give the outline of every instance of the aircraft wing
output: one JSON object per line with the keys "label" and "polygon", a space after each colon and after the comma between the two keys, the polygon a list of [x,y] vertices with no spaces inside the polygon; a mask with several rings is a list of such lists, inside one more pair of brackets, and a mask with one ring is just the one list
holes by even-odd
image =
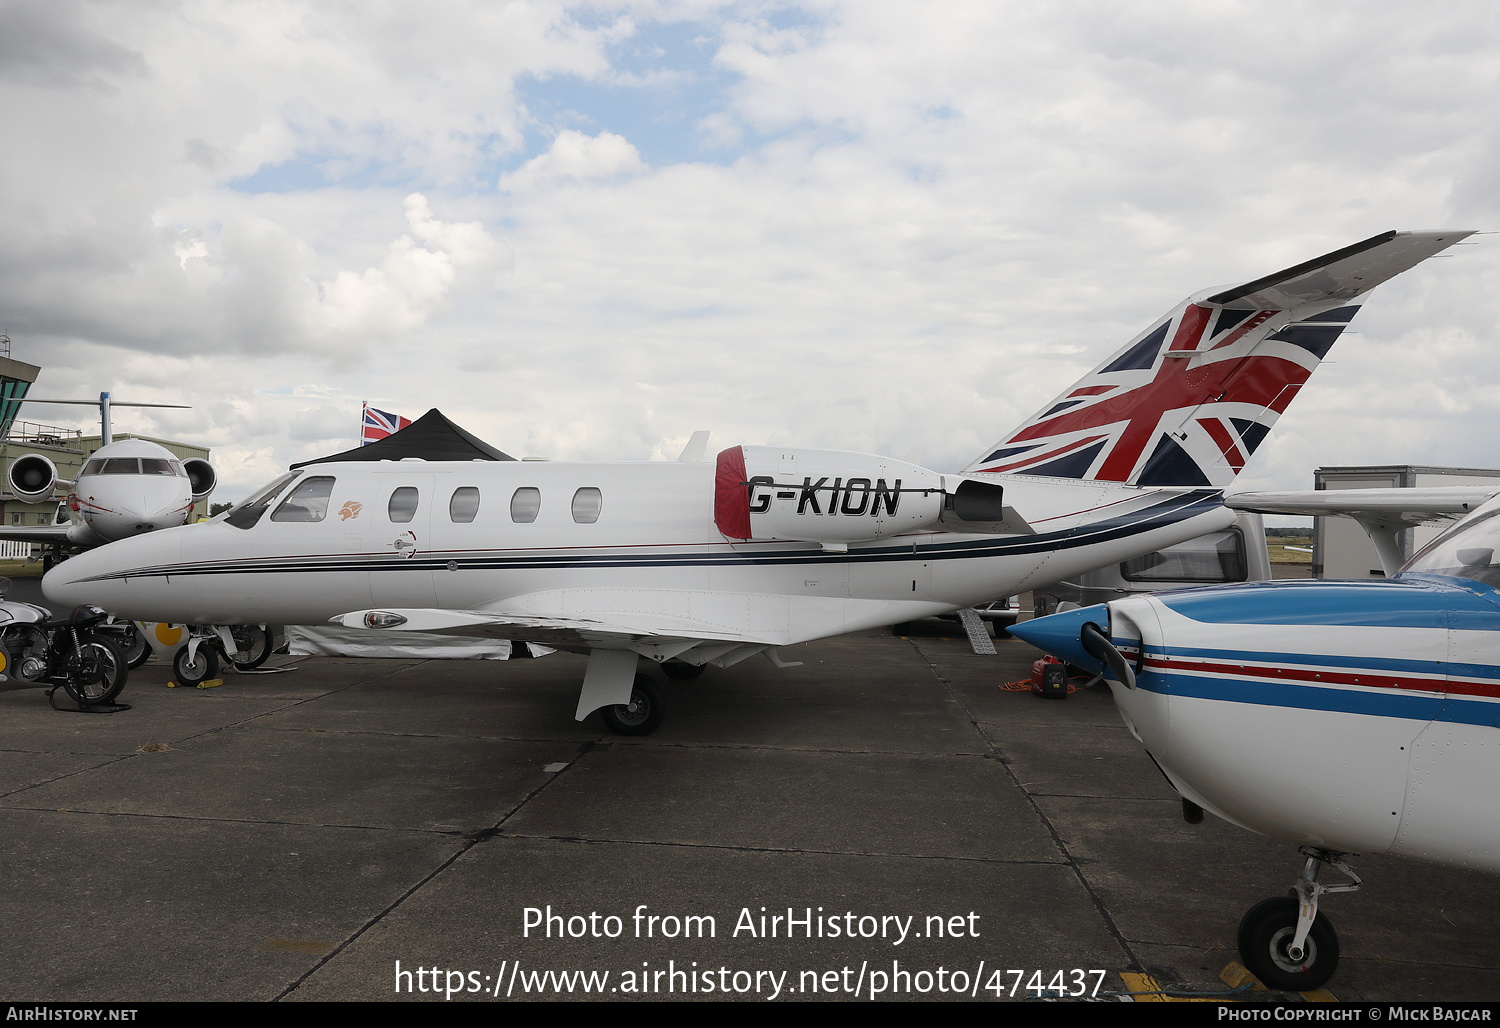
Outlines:
{"label": "aircraft wing", "polygon": [[1434,255],[1473,233],[1464,230],[1400,232],[1391,230],[1295,266],[1209,296],[1207,302],[1244,308],[1268,310],[1288,310],[1316,303],[1354,298]]}
{"label": "aircraft wing", "polygon": [[[737,634],[708,631],[659,615],[613,612],[602,618],[431,608],[380,608],[347,613],[331,619],[331,623],[354,629],[421,632],[448,635],[489,637],[534,642],[574,651],[601,649],[631,650],[655,660],[678,659],[689,663],[728,666],[780,642],[756,639]],[[400,625],[389,624],[389,614],[405,619]],[[367,624],[367,616],[381,619]]]}
{"label": "aircraft wing", "polygon": [[70,524],[35,526],[26,527],[20,526],[0,526],[0,540],[5,540],[38,543],[64,543],[68,542],[67,535]]}
{"label": "aircraft wing", "polygon": [[1231,509],[1254,513],[1305,516],[1341,516],[1404,527],[1461,516],[1476,508],[1500,490],[1500,480],[1493,486],[1473,486],[1319,490],[1276,492],[1248,492],[1226,496],[1224,502]]}
{"label": "aircraft wing", "polygon": [[1259,513],[1324,516],[1328,515],[1350,517],[1358,522],[1374,544],[1384,572],[1388,577],[1396,574],[1405,562],[1398,539],[1399,533],[1417,524],[1462,516],[1490,499],[1500,488],[1498,481],[1495,486],[1475,486],[1329,490],[1247,493],[1226,496],[1224,503],[1232,509]]}

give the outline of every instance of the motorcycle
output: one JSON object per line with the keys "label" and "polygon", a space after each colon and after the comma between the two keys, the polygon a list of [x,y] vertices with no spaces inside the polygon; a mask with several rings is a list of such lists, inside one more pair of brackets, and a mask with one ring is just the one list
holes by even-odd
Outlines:
{"label": "motorcycle", "polygon": [[261,666],[271,654],[277,630],[274,626],[254,625],[215,626],[209,625],[181,625],[135,622],[112,617],[94,630],[116,644],[132,671],[154,656],[172,665],[176,681],[183,685],[197,685],[217,676],[222,665],[230,665],[238,673],[248,672]]}
{"label": "motorcycle", "polygon": [[64,617],[54,618],[45,607],[6,600],[10,580],[0,578],[0,672],[21,683],[62,689],[81,706],[97,706],[111,703],[127,683],[128,671],[126,659],[115,644],[95,631],[110,615],[94,605],[82,605]]}

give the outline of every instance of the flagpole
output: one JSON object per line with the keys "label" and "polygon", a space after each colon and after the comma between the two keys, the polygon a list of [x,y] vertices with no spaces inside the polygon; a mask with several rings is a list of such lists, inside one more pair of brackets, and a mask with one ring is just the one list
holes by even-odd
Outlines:
{"label": "flagpole", "polygon": [[362,411],[360,421],[360,428],[356,443],[356,446],[364,446],[365,426],[367,417],[368,401],[362,401]]}

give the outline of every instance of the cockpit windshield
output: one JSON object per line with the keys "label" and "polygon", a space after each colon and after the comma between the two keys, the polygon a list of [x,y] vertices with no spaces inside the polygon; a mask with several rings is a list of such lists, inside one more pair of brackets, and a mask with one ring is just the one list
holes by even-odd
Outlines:
{"label": "cockpit windshield", "polygon": [[301,475],[300,470],[284,474],[213,520],[221,520],[237,528],[248,529],[255,525],[283,489],[292,481]]}
{"label": "cockpit windshield", "polygon": [[1495,588],[1500,588],[1500,561],[1496,558],[1500,550],[1500,504],[1487,510],[1482,510],[1445,532],[1422,550],[1400,570],[1404,573],[1423,573],[1471,579]]}

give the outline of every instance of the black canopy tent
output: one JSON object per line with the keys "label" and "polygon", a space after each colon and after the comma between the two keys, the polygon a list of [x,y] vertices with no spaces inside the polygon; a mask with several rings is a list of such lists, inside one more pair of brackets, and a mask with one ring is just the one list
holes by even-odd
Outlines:
{"label": "black canopy tent", "polygon": [[454,423],[434,408],[406,427],[379,441],[324,457],[292,464],[289,469],[294,470],[313,464],[329,462],[395,460],[406,458],[419,458],[431,461],[451,461],[484,460],[511,461],[516,459],[493,447]]}

